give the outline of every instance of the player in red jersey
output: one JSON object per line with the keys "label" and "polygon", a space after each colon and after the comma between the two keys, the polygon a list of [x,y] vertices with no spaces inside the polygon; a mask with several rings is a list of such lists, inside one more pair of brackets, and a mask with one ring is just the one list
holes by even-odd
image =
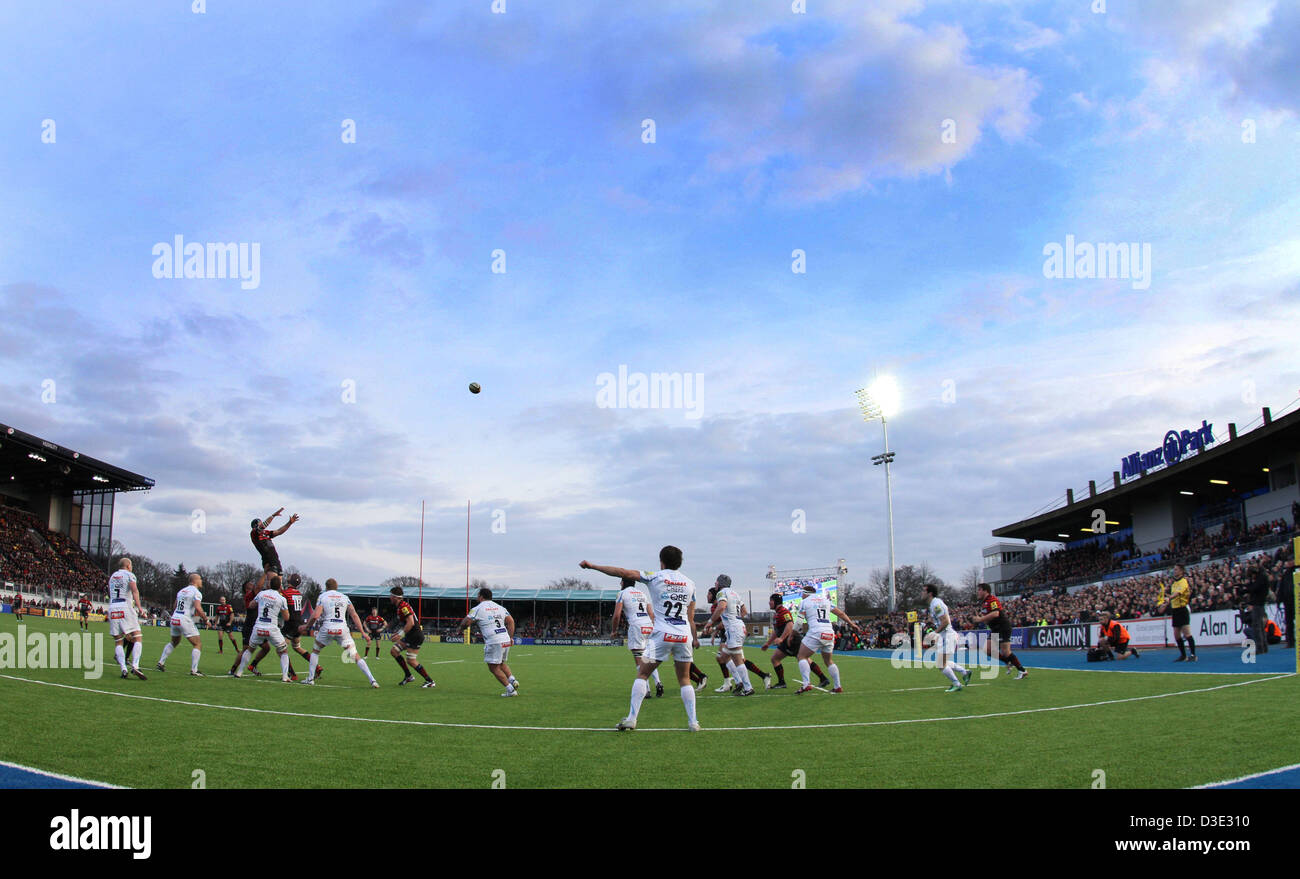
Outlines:
{"label": "player in red jersey", "polygon": [[79,628],[89,632],[89,615],[92,609],[92,604],[87,595],[83,594],[78,601],[79,621]]}
{"label": "player in red jersey", "polygon": [[421,688],[433,688],[436,684],[418,661],[418,652],[424,641],[424,634],[417,615],[403,596],[402,587],[393,587],[390,591],[390,601],[397,608],[398,627],[393,633],[391,654],[402,669],[405,675],[399,686],[416,681],[411,672],[412,667],[426,680]]}
{"label": "player in red jersey", "polygon": [[364,622],[365,631],[370,637],[366,643],[364,656],[368,657],[372,644],[377,658],[380,654],[382,633],[387,626],[386,620],[379,613],[377,607],[372,607]]}
{"label": "player in red jersey", "polygon": [[24,599],[21,593],[17,593],[14,597],[11,603],[11,608],[17,622],[21,622],[23,617],[24,605]]}
{"label": "player in red jersey", "polygon": [[999,657],[1008,665],[1008,674],[1013,668],[1019,671],[1014,679],[1019,680],[1027,677],[1028,673],[1011,649],[1012,627],[1010,619],[998,598],[992,594],[990,587],[982,583],[977,586],[977,595],[981,604],[981,612],[972,619],[976,623],[986,623],[991,630],[991,636],[986,645],[986,653],[992,658],[992,646],[995,639],[998,643]]}
{"label": "player in red jersey", "polygon": [[[772,665],[778,681],[771,689],[786,688],[784,669],[781,661],[789,656],[797,657],[800,640],[794,620],[794,616],[788,607],[784,606],[782,593],[772,593],[769,599],[769,606],[773,613],[772,633],[761,649],[766,650],[770,647],[776,647],[772,657]],[[821,688],[829,688],[831,683],[815,660],[810,660],[811,671],[817,675]]]}
{"label": "player in red jersey", "polygon": [[223,653],[224,641],[227,637],[232,645],[232,651],[238,653],[237,644],[232,633],[234,608],[228,601],[225,595],[221,595],[215,610],[216,621],[218,634],[218,643],[219,653]]}

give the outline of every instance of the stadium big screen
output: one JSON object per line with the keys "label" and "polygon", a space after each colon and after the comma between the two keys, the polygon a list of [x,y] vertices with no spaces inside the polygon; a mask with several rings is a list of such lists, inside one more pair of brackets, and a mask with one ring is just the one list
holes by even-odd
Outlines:
{"label": "stadium big screen", "polygon": [[817,594],[823,594],[830,600],[832,604],[838,607],[838,579],[835,575],[826,577],[785,579],[776,581],[774,591],[782,595],[784,605],[790,609],[797,617],[804,594],[803,590],[806,584],[810,584],[816,587]]}

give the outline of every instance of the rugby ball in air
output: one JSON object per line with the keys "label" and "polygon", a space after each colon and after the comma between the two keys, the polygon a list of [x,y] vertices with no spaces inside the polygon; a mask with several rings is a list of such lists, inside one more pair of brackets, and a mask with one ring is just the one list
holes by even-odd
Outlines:
{"label": "rugby ball in air", "polygon": [[482,387],[476,382],[471,382],[468,387],[471,393],[476,394],[480,393]]}

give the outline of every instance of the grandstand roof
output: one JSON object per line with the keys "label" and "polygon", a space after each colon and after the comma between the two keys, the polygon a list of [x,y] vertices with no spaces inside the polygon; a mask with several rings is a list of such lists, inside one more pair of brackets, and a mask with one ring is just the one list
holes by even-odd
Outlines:
{"label": "grandstand roof", "polygon": [[96,459],[4,424],[0,424],[0,480],[11,486],[35,490],[55,489],[61,492],[90,491],[123,491],[146,490],[154,487],[154,480]]}
{"label": "grandstand roof", "polygon": [[[493,601],[543,601],[612,602],[617,599],[618,589],[567,590],[561,589],[542,589],[531,587],[510,587],[503,589],[494,589]],[[424,586],[422,594],[423,600],[456,599],[465,600],[466,587]],[[388,587],[359,585],[339,585],[338,590],[351,597],[387,597],[389,593]],[[408,590],[406,595],[408,599],[419,595],[415,590]]]}
{"label": "grandstand roof", "polygon": [[[993,537],[1064,542],[1058,534],[1065,533],[1075,538],[1085,535],[1084,529],[1091,525],[1093,509],[1103,507],[1107,519],[1120,524],[1110,526],[1113,531],[1132,525],[1133,506],[1156,497],[1168,497],[1184,491],[1193,492],[1199,503],[1212,503],[1267,486],[1268,478],[1264,470],[1271,457],[1295,452],[1300,446],[1300,409],[1232,439],[1228,430],[1218,430],[1213,446],[1180,461],[1114,487],[1112,482],[1092,496],[1085,491],[1072,504],[992,530]],[[1211,479],[1227,481],[1227,485],[1212,484]]]}

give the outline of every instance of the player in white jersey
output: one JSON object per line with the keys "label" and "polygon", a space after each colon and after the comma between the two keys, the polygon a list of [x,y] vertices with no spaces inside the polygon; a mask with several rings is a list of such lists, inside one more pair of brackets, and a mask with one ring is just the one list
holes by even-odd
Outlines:
{"label": "player in white jersey", "polygon": [[697,732],[700,728],[696,715],[695,689],[689,680],[694,648],[700,647],[695,625],[696,592],[694,582],[679,571],[683,557],[680,548],[665,545],[659,552],[661,571],[645,572],[581,562],[580,567],[622,579],[629,579],[646,584],[654,611],[652,632],[644,651],[632,689],[630,714],[616,726],[620,730],[634,730],[641,705],[649,690],[648,679],[661,663],[671,658],[674,662],[689,729]]}
{"label": "player in white jersey", "polygon": [[307,624],[309,629],[320,624],[315,630],[315,643],[309,659],[309,669],[306,684],[314,686],[321,650],[331,642],[339,644],[342,648],[346,662],[355,662],[369,681],[371,688],[379,687],[364,658],[359,655],[349,630],[348,621],[352,622],[355,629],[361,632],[367,644],[371,642],[370,636],[364,631],[359,617],[348,596],[338,591],[337,581],[331,577],[325,584],[326,591],[321,594]]}
{"label": "player in white jersey", "polygon": [[267,588],[258,593],[254,600],[257,607],[257,611],[252,638],[241,656],[238,669],[232,676],[241,678],[252,657],[253,648],[261,648],[259,659],[267,652],[266,642],[274,646],[279,658],[282,671],[282,682],[290,683],[289,668],[288,644],[278,624],[289,621],[289,612],[287,602],[283,595],[274,588]]}
{"label": "player in white jersey", "polygon": [[[653,632],[654,613],[648,595],[634,579],[625,578],[620,581],[621,589],[615,602],[611,631],[616,637],[621,619],[626,619],[627,629],[626,643],[638,668],[647,642]],[[651,676],[655,684],[655,697],[662,697],[664,690],[657,667]]]}
{"label": "player in white jersey", "polygon": [[717,656],[719,664],[736,684],[732,691],[735,695],[746,696],[755,694],[743,652],[746,629],[743,617],[747,609],[736,591],[731,588],[731,578],[724,574],[718,577],[713,592],[713,612],[704,629],[704,633],[708,634],[717,628],[722,637],[722,645]]}
{"label": "player in white jersey", "polygon": [[514,637],[515,622],[506,609],[492,600],[493,593],[490,588],[484,587],[477,592],[478,601],[470,612],[459,624],[457,632],[462,632],[472,624],[476,624],[483,639],[484,647],[484,660],[490,672],[505,688],[502,697],[513,697],[518,695],[519,684],[508,664],[508,653]]}
{"label": "player in white jersey", "polygon": [[171,639],[164,647],[160,658],[156,665],[157,670],[164,672],[166,660],[179,644],[183,636],[192,644],[190,675],[204,676],[198,669],[201,653],[201,638],[195,620],[195,616],[207,624],[207,617],[202,608],[202,580],[198,573],[189,574],[189,585],[178,591],[175,609],[170,619]]}
{"label": "player in white jersey", "polygon": [[[960,691],[969,683],[971,672],[954,662],[958,644],[958,636],[953,626],[948,607],[939,597],[937,587],[932,584],[926,584],[923,588],[925,596],[928,600],[928,612],[935,628],[935,642],[938,664],[944,675],[950,680],[951,686],[944,692],[951,693]],[[958,675],[962,675],[963,681],[958,681]]]}
{"label": "player in white jersey", "polygon": [[[108,583],[108,602],[106,613],[110,628],[110,634],[115,642],[115,657],[121,669],[121,677],[125,679],[132,673],[141,680],[147,679],[139,670],[139,663],[142,651],[142,642],[139,618],[145,614],[140,602],[137,583],[130,558],[124,557],[119,560],[119,568],[111,576]],[[123,641],[132,642],[129,671]]]}
{"label": "player in white jersey", "polygon": [[831,615],[835,616],[860,634],[862,629],[823,594],[817,594],[815,585],[804,585],[804,595],[798,612],[806,621],[808,629],[799,647],[797,658],[803,684],[795,694],[811,691],[809,658],[819,652],[823,656],[827,672],[833,684],[832,693],[842,693],[839,670],[833,659],[835,637]]}

